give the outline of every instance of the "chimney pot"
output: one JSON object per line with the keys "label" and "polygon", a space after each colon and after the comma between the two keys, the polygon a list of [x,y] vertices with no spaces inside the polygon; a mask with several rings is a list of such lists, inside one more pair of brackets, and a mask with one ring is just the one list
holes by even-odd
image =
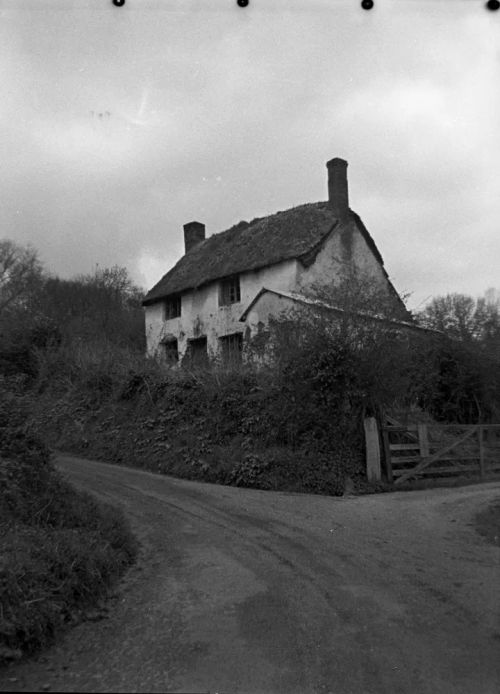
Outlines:
{"label": "chimney pot", "polygon": [[326,163],[328,174],[328,196],[329,204],[336,216],[340,219],[344,219],[348,214],[349,208],[347,170],[348,163],[344,159],[338,158],[334,158]]}
{"label": "chimney pot", "polygon": [[196,221],[192,221],[183,225],[184,232],[185,252],[187,254],[190,250],[201,242],[205,240],[205,225],[201,223]]}

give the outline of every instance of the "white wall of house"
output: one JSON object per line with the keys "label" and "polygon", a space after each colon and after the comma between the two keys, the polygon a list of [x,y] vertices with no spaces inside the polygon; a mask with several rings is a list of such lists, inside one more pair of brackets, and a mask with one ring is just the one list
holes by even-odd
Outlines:
{"label": "white wall of house", "polygon": [[244,325],[247,331],[247,338],[252,340],[260,335],[261,339],[253,342],[252,359],[261,364],[271,363],[272,359],[272,341],[269,340],[269,326],[270,318],[277,318],[293,312],[294,315],[298,315],[304,306],[288,298],[269,292],[264,292],[257,300],[247,314]]}
{"label": "white wall of house", "polygon": [[277,318],[293,312],[301,312],[303,305],[286,297],[269,292],[262,294],[254,304],[246,316],[245,325],[249,330],[248,336],[252,338],[259,334],[259,332],[268,328],[270,318]]}
{"label": "white wall of house", "polygon": [[265,268],[240,274],[240,287],[241,301],[227,306],[219,306],[219,281],[213,282],[195,291],[190,290],[182,295],[181,317],[164,320],[164,303],[158,302],[145,308],[146,332],[148,355],[161,355],[161,342],[166,337],[175,337],[178,341],[179,358],[182,359],[186,351],[189,339],[206,336],[209,356],[214,357],[219,353],[219,337],[238,332],[244,332],[246,326],[238,320],[246,308],[263,287],[290,292],[297,287],[298,260],[288,260]]}
{"label": "white wall of house", "polygon": [[389,290],[386,277],[383,269],[354,222],[344,225],[328,239],[318,254],[314,263],[307,268],[300,266],[298,274],[298,291],[302,292],[309,287],[316,285],[323,285],[341,281],[354,267],[361,275],[372,277],[377,286],[381,289],[385,287]]}

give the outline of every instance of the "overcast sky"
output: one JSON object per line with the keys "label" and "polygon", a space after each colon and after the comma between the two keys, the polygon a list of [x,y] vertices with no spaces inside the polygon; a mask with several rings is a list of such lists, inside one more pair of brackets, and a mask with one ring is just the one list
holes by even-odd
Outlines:
{"label": "overcast sky", "polygon": [[428,297],[455,291],[479,296],[489,287],[500,287],[500,12],[487,12],[483,0],[375,0],[375,10],[363,12],[357,0],[254,0],[243,10],[232,0],[127,0],[124,7],[115,8],[109,0],[0,0],[0,196],[1,236],[36,246],[47,269],[64,277],[116,264],[126,266],[138,284],[149,289],[183,253],[182,224],[196,219],[206,224],[208,236],[233,224],[327,197],[325,161],[337,155],[348,160],[350,206],[361,216],[383,255],[386,268],[398,291],[411,293],[410,307],[421,305]]}

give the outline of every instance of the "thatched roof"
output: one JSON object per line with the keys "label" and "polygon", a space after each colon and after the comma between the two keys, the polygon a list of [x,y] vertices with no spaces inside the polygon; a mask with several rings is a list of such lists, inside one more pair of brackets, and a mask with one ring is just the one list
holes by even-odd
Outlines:
{"label": "thatched roof", "polygon": [[[326,239],[337,225],[338,221],[327,201],[303,205],[249,222],[242,222],[223,232],[213,235],[197,245],[181,258],[177,263],[146,295],[143,304],[148,305],[160,300],[169,295],[200,287],[210,282],[236,274],[269,266],[285,260],[297,258],[306,263],[312,261]],[[383,261],[373,240],[357,215],[351,212],[352,217],[382,266]]]}

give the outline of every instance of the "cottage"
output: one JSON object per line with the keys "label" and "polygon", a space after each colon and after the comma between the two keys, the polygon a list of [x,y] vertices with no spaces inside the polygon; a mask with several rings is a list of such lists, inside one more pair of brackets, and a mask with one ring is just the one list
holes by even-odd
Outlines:
{"label": "cottage", "polygon": [[403,309],[403,305],[386,272],[381,254],[359,216],[348,207],[347,161],[336,157],[327,163],[328,177],[328,201],[306,204],[249,222],[242,222],[225,231],[206,238],[204,225],[196,220],[184,225],[185,254],[177,263],[148,293],[144,299],[148,352],[174,364],[187,357],[198,362],[216,357],[236,359],[241,358],[245,341],[252,337],[274,315],[297,302],[306,303],[307,290],[316,285],[338,282],[354,269],[394,299]]}

